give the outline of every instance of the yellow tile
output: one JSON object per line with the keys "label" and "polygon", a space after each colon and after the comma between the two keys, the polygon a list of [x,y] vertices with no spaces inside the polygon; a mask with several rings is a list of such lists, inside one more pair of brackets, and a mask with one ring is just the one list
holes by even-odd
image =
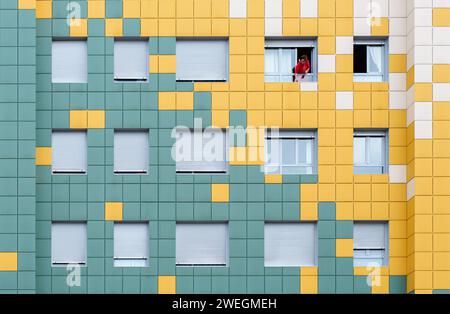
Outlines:
{"label": "yellow tile", "polygon": [[176,73],[176,56],[174,55],[159,55],[158,58],[158,65],[159,63],[158,69],[159,73]]}
{"label": "yellow tile", "polygon": [[176,34],[176,20],[174,19],[159,19],[158,22],[158,35],[161,36],[175,36]]}
{"label": "yellow tile", "polygon": [[300,283],[300,293],[305,294],[317,294],[318,292],[318,277],[316,276],[301,276]]}
{"label": "yellow tile", "polygon": [[212,202],[229,202],[229,184],[212,184],[211,187],[211,194]]}
{"label": "yellow tile", "polygon": [[194,3],[194,17],[199,18],[211,18],[211,0],[195,0]]}
{"label": "yellow tile", "polygon": [[158,1],[159,7],[158,5],[159,18],[175,18],[176,14],[176,1],[174,0],[165,0],[163,1]]}
{"label": "yellow tile", "polygon": [[197,36],[211,36],[212,32],[212,27],[211,20],[209,19],[194,19],[194,35]]}
{"label": "yellow tile", "polygon": [[300,34],[300,24],[298,18],[283,18],[282,23],[282,31],[284,36],[299,36]]}
{"label": "yellow tile", "polygon": [[353,257],[353,239],[336,239],[336,257]]}
{"label": "yellow tile", "polygon": [[450,271],[436,271],[434,272],[433,273],[433,288],[436,289],[449,289],[450,285]]}
{"label": "yellow tile", "polygon": [[105,213],[105,220],[108,221],[122,221],[123,217],[123,203],[121,202],[106,202],[104,207]]}
{"label": "yellow tile", "polygon": [[331,73],[319,73],[318,76],[318,90],[321,91],[335,91],[335,74]]}
{"label": "yellow tile", "polygon": [[433,64],[433,82],[436,83],[446,83],[450,82],[450,64]]}
{"label": "yellow tile", "polygon": [[[353,55],[336,55],[336,72],[345,73],[352,73],[353,75]],[[338,83],[338,80],[335,82]],[[352,80],[353,82],[353,78],[352,76]]]}
{"label": "yellow tile", "polygon": [[230,37],[229,40],[229,51],[230,55],[241,54],[246,54],[246,46],[247,48],[246,38],[244,37]]}
{"label": "yellow tile", "polygon": [[353,16],[353,0],[336,0],[336,17],[341,17],[352,18]]}
{"label": "yellow tile", "polygon": [[322,55],[325,54],[335,54],[336,50],[335,51],[336,45],[336,41],[334,36],[320,36],[318,39],[318,54]]}
{"label": "yellow tile", "polygon": [[449,27],[450,25],[450,8],[433,8],[433,26],[436,27]]}
{"label": "yellow tile", "polygon": [[325,183],[323,184],[319,184],[318,190],[319,196],[319,201],[324,202],[331,202],[336,200],[336,189],[335,184],[331,184]]}
{"label": "yellow tile", "polygon": [[50,147],[36,147],[36,158],[35,156],[36,162],[35,160],[36,165],[40,166],[45,165],[51,165],[52,163],[52,148]]}
{"label": "yellow tile", "polygon": [[211,25],[211,32],[212,36],[228,36],[229,34],[229,24],[228,19],[213,19]]}
{"label": "yellow tile", "polygon": [[317,184],[301,184],[300,187],[300,198],[302,202],[317,202],[318,198],[318,195]]}
{"label": "yellow tile", "polygon": [[282,182],[282,175],[280,174],[265,174],[264,176],[266,185],[267,184],[281,184]]}
{"label": "yellow tile", "polygon": [[36,18],[39,19],[48,19],[52,18],[52,1],[44,1],[40,0],[36,2]]}
{"label": "yellow tile", "polygon": [[389,57],[389,72],[392,73],[406,73],[406,54],[390,54]]}
{"label": "yellow tile", "polygon": [[318,267],[316,266],[302,266],[300,269],[300,276],[317,276],[318,274]]}
{"label": "yellow tile", "polygon": [[88,0],[88,18],[98,18],[100,19],[105,18],[105,1],[103,0]]}
{"label": "yellow tile", "polygon": [[176,108],[176,93],[172,92],[159,92],[158,95],[158,106],[159,110],[175,110]]}
{"label": "yellow tile", "polygon": [[176,95],[176,109],[179,110],[193,110],[194,102],[194,94],[191,92],[177,92]]}
{"label": "yellow tile", "polygon": [[192,0],[177,0],[176,3],[176,14],[177,18],[193,18],[194,12],[194,1]]}
{"label": "yellow tile", "polygon": [[88,30],[87,19],[72,19],[70,25],[70,36],[73,37],[87,37],[88,35]]}
{"label": "yellow tile", "polygon": [[247,107],[247,96],[245,92],[231,92],[229,97],[230,103],[230,109],[236,110],[239,109],[246,109]]}
{"label": "yellow tile", "polygon": [[300,220],[305,221],[314,221],[318,220],[318,209],[317,202],[303,202],[302,200],[300,207]]}
{"label": "yellow tile", "polygon": [[248,54],[252,54],[257,55],[257,54],[261,55],[264,54],[265,41],[265,37],[263,36],[259,36],[257,37],[248,37],[247,40],[247,46]]}
{"label": "yellow tile", "polygon": [[105,128],[105,111],[103,110],[89,110],[88,113],[88,128]]}
{"label": "yellow tile", "polygon": [[375,294],[388,294],[389,292],[389,276],[372,276],[372,293]]}
{"label": "yellow tile", "polygon": [[142,19],[140,20],[141,26],[141,36],[145,37],[148,36],[157,36],[158,34],[158,21],[155,19]]}
{"label": "yellow tile", "polygon": [[389,34],[389,19],[386,17],[382,17],[380,18],[372,18],[371,31],[371,35],[374,36],[388,36]]}
{"label": "yellow tile", "polygon": [[115,18],[117,19],[106,19],[105,22],[105,34],[107,37],[122,36],[123,34],[123,20],[119,18]]}
{"label": "yellow tile", "polygon": [[[158,0],[141,0],[141,18],[157,18],[158,16]],[[189,0],[185,0],[186,3]]]}
{"label": "yellow tile", "polygon": [[318,21],[318,35],[321,36],[334,36],[336,31],[335,28],[335,19],[331,18],[319,18]]}
{"label": "yellow tile", "polygon": [[317,36],[318,32],[318,25],[317,18],[302,18],[300,21],[300,30],[301,36]]}
{"label": "yellow tile", "polygon": [[18,253],[16,252],[0,252],[0,271],[17,271],[18,269]]}
{"label": "yellow tile", "polygon": [[298,20],[300,13],[300,2],[296,0],[283,0],[282,3],[282,12],[283,18],[296,18],[298,22]]}
{"label": "yellow tile", "polygon": [[262,19],[248,19],[247,22],[247,35],[250,36],[264,36],[264,19],[260,18]]}
{"label": "yellow tile", "polygon": [[230,19],[230,36],[245,36],[247,33],[247,20],[245,19]]}
{"label": "yellow tile", "polygon": [[264,18],[265,8],[265,4],[263,0],[247,0],[247,17],[250,18]]}
{"label": "yellow tile", "polygon": [[18,3],[18,9],[22,9],[20,10],[27,9],[35,9],[36,7],[36,0],[19,0]]}
{"label": "yellow tile", "polygon": [[228,18],[229,16],[229,0],[225,0],[221,1],[212,1],[211,4],[211,13],[213,18]]}
{"label": "yellow tile", "polygon": [[336,220],[353,220],[353,203],[351,202],[337,202],[336,205]]}
{"label": "yellow tile", "polygon": [[175,294],[176,292],[176,276],[158,276],[158,294]]}
{"label": "yellow tile", "polygon": [[85,110],[71,110],[70,113],[70,128],[87,128],[88,126],[88,118],[87,111]]}
{"label": "yellow tile", "polygon": [[336,18],[336,36],[353,36],[353,18]]}
{"label": "yellow tile", "polygon": [[149,73],[151,73],[155,74],[159,73],[159,56],[157,55],[149,55]]}
{"label": "yellow tile", "polygon": [[212,110],[211,116],[212,122],[211,120],[212,125],[216,127],[225,128],[229,127],[229,111],[227,110]]}
{"label": "yellow tile", "polygon": [[140,4],[140,0],[123,0],[123,18],[140,18],[141,16],[140,9],[141,11]]}

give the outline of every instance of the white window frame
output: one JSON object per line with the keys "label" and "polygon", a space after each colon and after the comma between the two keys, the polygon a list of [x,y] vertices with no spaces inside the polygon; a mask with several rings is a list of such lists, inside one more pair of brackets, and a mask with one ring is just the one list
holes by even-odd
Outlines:
{"label": "white window frame", "polygon": [[[365,138],[365,164],[356,164],[356,159],[354,162],[354,174],[387,174],[389,169],[388,160],[389,162],[389,136],[387,130],[367,129],[354,129],[354,142],[353,146],[355,156],[356,152],[355,138]],[[370,154],[372,142],[371,139],[373,138],[382,138],[383,140],[382,148],[385,152],[381,155],[383,159],[381,164],[375,164],[371,163],[370,158]],[[369,169],[374,168],[378,168],[382,168],[381,173],[372,171]]]}
{"label": "white window frame", "polygon": [[[88,152],[87,133],[87,129],[53,129],[52,132],[52,174],[57,175],[83,175],[87,174],[88,162],[88,158],[87,156]],[[84,149],[84,154],[83,158],[84,160],[82,168],[78,169],[61,169],[55,168],[55,162],[56,158],[55,157],[58,151],[55,148],[55,143],[54,139],[55,133],[82,133],[84,140],[85,144]]]}
{"label": "white window frame", "polygon": [[[316,266],[318,262],[318,241],[317,222],[313,221],[304,221],[300,222],[296,221],[266,221],[264,225],[264,245],[265,249],[264,256],[264,267],[295,267]],[[280,263],[268,262],[267,259],[268,255],[269,241],[273,241],[268,237],[268,228],[277,225],[280,227],[283,225],[288,226],[310,226],[312,225],[314,229],[313,233],[314,233],[312,241],[314,246],[313,249],[314,258],[312,263],[306,263],[302,261],[291,263]],[[304,255],[301,251],[299,255]]]}
{"label": "white window frame", "polygon": [[199,43],[212,42],[216,41],[217,42],[222,42],[226,43],[225,65],[225,77],[209,78],[202,78],[196,77],[192,74],[186,75],[188,74],[180,74],[179,71],[181,67],[179,62],[181,58],[177,57],[177,66],[176,81],[181,82],[227,82],[229,79],[229,37],[177,37],[176,41],[177,47],[177,54],[179,57],[179,51],[178,44],[182,42],[195,42]]}
{"label": "white window frame", "polygon": [[[317,53],[317,39],[287,39],[273,38],[269,37],[265,39],[265,51],[268,49],[278,49],[278,64],[282,58],[282,50],[287,49],[308,48],[312,48],[311,54],[310,67],[311,65],[310,73],[305,74],[305,78],[301,79],[302,78],[297,77],[298,80],[302,82],[317,82],[317,68],[318,70],[317,62],[318,58]],[[277,72],[271,73],[265,73],[265,83],[292,82],[292,78],[295,74],[291,72],[289,73],[281,73]],[[268,77],[278,77],[277,81],[268,80]],[[297,60],[294,60],[294,67],[297,63]],[[288,80],[284,80],[283,77],[288,77]]]}
{"label": "white window frame", "polygon": [[[389,221],[354,221],[354,256],[353,258],[355,267],[380,266],[387,266],[389,263]],[[355,238],[355,230],[357,226],[369,225],[379,224],[383,226],[384,246],[370,246],[358,247],[357,241]],[[375,258],[382,261],[381,265],[376,265],[380,263],[372,262]]]}
{"label": "white window frame", "polygon": [[[148,267],[149,261],[149,227],[149,223],[144,221],[124,221],[120,222],[114,222],[114,267]],[[118,248],[119,234],[120,233],[119,228],[126,225],[132,227],[142,227],[146,228],[145,243],[142,245],[145,246],[145,253],[134,256],[120,256],[121,254],[117,252]]]}
{"label": "white window frame", "polygon": [[[180,161],[176,160],[176,174],[194,174],[198,175],[205,174],[227,174],[229,169],[229,148],[230,144],[229,133],[227,129],[221,128],[208,128],[204,129],[190,128],[177,128],[176,131],[177,137],[177,141],[180,132],[186,133],[190,131],[190,136],[192,137],[191,148],[192,149],[191,156],[195,159],[192,161]],[[196,149],[195,134],[201,131],[203,135],[209,131],[217,131],[221,130],[222,134],[224,134],[225,140],[225,147],[223,148],[224,156],[225,161],[211,161],[195,160],[205,156],[198,156],[199,151]],[[218,170],[214,169],[215,167],[219,168],[219,167],[223,162],[224,164],[223,170]],[[175,144],[174,148],[178,152],[177,144]],[[202,145],[202,153],[204,148],[204,145]],[[191,166],[187,168],[186,164]],[[176,152],[174,156],[178,156]]]}
{"label": "white window frame", "polygon": [[[354,37],[354,45],[366,45],[366,73],[354,73],[354,82],[384,82],[388,81],[389,70],[388,67],[388,62],[389,58],[388,53],[388,40],[384,39],[372,39],[360,38]],[[382,58],[381,62],[382,70],[381,72],[369,72],[368,69],[370,59],[369,54],[368,46],[375,46],[383,48]]]}
{"label": "white window frame", "polygon": [[[176,266],[179,267],[227,267],[229,263],[229,222],[227,221],[177,221],[176,224]],[[179,250],[180,247],[179,242],[180,239],[178,227],[182,225],[188,225],[194,228],[198,228],[198,226],[205,225],[211,226],[215,225],[222,226],[226,227],[225,241],[224,245],[225,253],[224,257],[226,261],[223,263],[206,263],[199,260],[195,262],[189,263],[181,263],[178,261],[181,254]],[[205,241],[203,238],[199,241]]]}
{"label": "white window frame", "polygon": [[[274,132],[270,129],[267,129],[265,135],[265,159],[264,172],[267,174],[310,174],[314,175],[317,174],[317,130],[307,129],[275,129],[279,132]],[[300,150],[299,143],[302,140],[311,140],[311,159],[312,163],[310,164],[283,165],[283,146],[282,144],[283,140],[296,140],[296,153]],[[269,145],[268,141],[272,141],[275,140],[279,140],[278,149],[278,153],[279,163],[271,161],[271,152],[269,152]],[[295,167],[300,168],[311,168],[311,172],[306,171],[290,172],[284,170]]]}
{"label": "white window frame", "polygon": [[[52,78],[52,83],[57,84],[84,84],[88,83],[88,54],[87,39],[75,37],[71,38],[56,38],[58,37],[52,39],[52,56],[51,54],[52,72],[51,74]],[[55,72],[57,72],[56,68],[59,63],[58,61],[61,61],[62,56],[56,55],[56,51],[58,50],[57,46],[64,43],[69,43],[73,44],[78,43],[83,46],[77,47],[81,49],[81,51],[77,51],[77,56],[80,52],[83,56],[83,60],[76,60],[79,64],[77,65],[73,62],[66,62],[69,60],[64,60],[67,65],[63,71],[68,73],[71,72],[75,67],[77,72],[79,70],[79,77],[73,80],[68,77],[61,78],[60,76],[56,76]],[[67,58],[73,56],[64,56]],[[69,50],[73,51],[73,47]]]}
{"label": "white window frame", "polygon": [[[82,266],[86,266],[87,262],[87,240],[88,242],[87,233],[87,221],[52,221],[51,228],[51,261],[52,267],[64,267],[70,264]],[[83,244],[81,244],[84,248],[84,255],[81,260],[75,260],[59,261],[55,255],[57,255],[55,251],[62,246],[66,248],[70,247],[70,243],[66,243],[66,238],[63,240],[65,244],[61,243],[61,239],[57,239],[55,232],[56,225],[60,226],[65,225],[73,227],[79,227],[83,233],[82,238],[83,236]]]}
{"label": "white window frame", "polygon": [[[114,81],[118,83],[144,83],[148,81],[149,77],[149,54],[148,37],[115,37],[114,40],[114,71]],[[116,69],[117,65],[120,61],[118,58],[116,48],[116,42],[141,43],[146,45],[145,64],[145,75],[141,77],[139,76],[131,77],[123,77],[116,74]]]}
{"label": "white window frame", "polygon": [[[119,175],[144,175],[148,174],[149,160],[149,129],[114,129],[114,150],[113,148],[114,154],[114,174]],[[115,149],[119,149],[116,142],[117,138],[116,136],[121,133],[146,133],[146,145],[144,151],[145,156],[142,157],[145,159],[145,169],[117,169],[118,167],[116,158],[118,153]]]}

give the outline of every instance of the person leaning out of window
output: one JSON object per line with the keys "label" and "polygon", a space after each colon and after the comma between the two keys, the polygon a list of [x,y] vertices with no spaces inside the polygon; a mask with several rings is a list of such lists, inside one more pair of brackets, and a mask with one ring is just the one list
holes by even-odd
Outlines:
{"label": "person leaning out of window", "polygon": [[306,74],[309,73],[310,73],[310,61],[309,61],[307,56],[306,55],[302,55],[298,61],[294,69],[294,74],[295,74],[294,78],[294,82],[298,82],[299,81],[299,77],[300,75],[300,79],[304,79]]}

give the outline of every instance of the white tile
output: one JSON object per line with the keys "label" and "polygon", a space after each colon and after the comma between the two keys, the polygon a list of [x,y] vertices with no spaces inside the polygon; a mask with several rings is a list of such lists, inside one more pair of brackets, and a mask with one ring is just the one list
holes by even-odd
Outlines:
{"label": "white tile", "polygon": [[406,19],[404,18],[390,18],[389,21],[389,32],[390,36],[406,36],[407,33],[406,28]]}
{"label": "white tile", "polygon": [[433,43],[433,28],[431,27],[415,27],[414,30],[414,44],[417,45],[432,45]]}
{"label": "white tile", "polygon": [[438,64],[450,64],[450,46],[434,46],[433,49],[433,63]]}
{"label": "white tile", "polygon": [[334,73],[335,71],[335,55],[318,55],[318,72],[323,73]]}
{"label": "white tile", "polygon": [[432,0],[412,0],[414,3],[415,8],[428,8],[432,7]]}
{"label": "white tile", "polygon": [[405,54],[407,50],[406,49],[406,37],[402,36],[392,36],[390,37],[389,38],[389,53],[392,54]]}
{"label": "white tile", "polygon": [[432,77],[432,65],[428,65],[416,64],[415,67],[414,72],[414,76],[415,82],[422,83],[431,83],[433,82]]}
{"label": "white tile", "polygon": [[413,85],[407,90],[406,95],[406,105],[409,106],[413,104],[415,100],[415,86]]}
{"label": "white tile", "polygon": [[265,21],[265,35],[268,36],[282,36],[282,18],[266,18]]}
{"label": "white tile", "polygon": [[300,85],[300,90],[303,91],[317,91],[318,89],[318,87],[317,82],[301,82]]}
{"label": "white tile", "polygon": [[401,1],[396,0],[392,0],[390,1],[389,2],[389,13],[390,17],[406,17],[406,11],[407,13],[406,6],[406,2],[408,1],[400,0]]}
{"label": "white tile", "polygon": [[310,18],[318,17],[318,6],[317,1],[319,0],[301,0],[300,3],[300,17],[312,17]]}
{"label": "white tile", "polygon": [[352,110],[353,108],[353,92],[338,92],[340,91],[336,92],[336,109],[339,110]]}
{"label": "white tile", "polygon": [[432,121],[415,121],[415,139],[432,139],[433,132]]}
{"label": "white tile", "polygon": [[415,192],[415,180],[414,178],[407,182],[407,200],[410,200],[413,196],[414,198]]}
{"label": "white tile", "polygon": [[414,103],[408,107],[407,110],[406,120],[407,124],[406,126],[408,126],[415,121],[415,105]]}
{"label": "white tile", "polygon": [[265,17],[268,18],[282,18],[282,0],[265,0]]}
{"label": "white tile", "polygon": [[448,8],[450,8],[450,1],[448,0],[433,0],[433,7]]}
{"label": "white tile", "polygon": [[337,36],[336,39],[336,54],[353,54],[353,37],[351,36]]}
{"label": "white tile", "polygon": [[366,18],[354,18],[354,35],[357,36],[370,36],[371,34],[371,30],[370,19]]}
{"label": "white tile", "polygon": [[436,45],[450,45],[450,27],[434,27],[433,30],[433,44]]}
{"label": "white tile", "polygon": [[247,0],[229,0],[230,18],[246,18],[247,14]]}
{"label": "white tile", "polygon": [[371,2],[370,0],[354,0],[353,8],[354,10],[354,17],[368,17],[370,16],[370,12]]}
{"label": "white tile", "polygon": [[416,9],[414,13],[415,17],[415,25],[416,27],[427,26],[431,27],[432,25],[432,9],[430,8],[418,8],[420,9]]}
{"label": "white tile", "polygon": [[430,102],[416,102],[414,105],[414,120],[417,121],[431,121],[432,119],[432,103]]}
{"label": "white tile", "polygon": [[450,83],[433,83],[433,101],[450,101]]}
{"label": "white tile", "polygon": [[406,92],[400,91],[390,91],[389,94],[389,109],[406,109]]}
{"label": "white tile", "polygon": [[414,63],[417,64],[432,64],[433,60],[431,59],[433,48],[432,46],[424,46],[416,45],[414,49]]}
{"label": "white tile", "polygon": [[406,74],[404,73],[390,73],[389,76],[389,89],[392,91],[405,91],[406,89]]}
{"label": "white tile", "polygon": [[389,165],[389,182],[392,183],[406,183],[406,165]]}
{"label": "white tile", "polygon": [[371,16],[374,17],[388,17],[389,15],[389,0],[371,0]]}

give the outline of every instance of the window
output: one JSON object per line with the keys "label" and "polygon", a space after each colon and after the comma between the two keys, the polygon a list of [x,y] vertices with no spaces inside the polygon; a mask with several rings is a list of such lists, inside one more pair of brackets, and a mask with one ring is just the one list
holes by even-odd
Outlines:
{"label": "window", "polygon": [[140,174],[144,174],[148,172],[149,156],[149,145],[148,141],[149,135],[148,130],[114,130],[114,173],[131,174],[135,173]]}
{"label": "window", "polygon": [[199,129],[178,128],[176,132],[176,139],[175,152],[172,152],[176,159],[176,169],[177,173],[226,173],[228,170],[228,134],[226,130],[214,128],[208,128],[203,130]]}
{"label": "window", "polygon": [[85,265],[87,258],[87,226],[85,222],[53,222],[51,228],[51,245],[52,265],[56,266],[60,265],[77,264]]}
{"label": "window", "polygon": [[228,262],[228,239],[229,235],[228,230],[228,223],[176,223],[176,264],[180,266],[226,266]]}
{"label": "window", "polygon": [[142,222],[116,222],[114,225],[114,267],[144,267],[148,266],[149,250],[149,229],[148,222],[140,223]]}
{"label": "window", "polygon": [[147,81],[149,72],[148,67],[149,54],[148,47],[148,40],[136,39],[122,39],[116,38],[114,42],[114,81]]}
{"label": "window", "polygon": [[377,265],[380,266],[388,264],[388,224],[385,222],[354,222],[354,266],[373,266]]}
{"label": "window", "polygon": [[52,43],[52,83],[87,83],[87,40],[80,40],[66,39],[64,40],[54,39]]}
{"label": "window", "polygon": [[387,64],[388,56],[387,58],[386,40],[361,40],[355,39],[354,44],[354,81],[359,82],[376,82],[387,81]]}
{"label": "window", "polygon": [[271,222],[264,225],[264,253],[265,259],[264,263],[266,267],[315,266],[317,261],[317,238],[316,223],[312,222]]}
{"label": "window", "polygon": [[388,149],[387,130],[354,130],[354,174],[384,174],[388,172],[387,161],[389,160],[388,155]]}
{"label": "window", "polygon": [[176,46],[176,81],[228,81],[228,57],[229,53],[228,48],[228,39],[177,39]]}
{"label": "window", "polygon": [[[315,74],[317,66],[316,47],[316,40],[286,40],[266,39],[265,46],[265,82],[282,82],[305,81],[316,81],[316,77]],[[309,70],[307,74],[295,75],[295,68],[299,59],[304,56],[306,56],[309,63]]]}
{"label": "window", "polygon": [[83,174],[87,172],[87,134],[86,130],[75,131],[73,130],[53,130],[52,135],[52,172],[55,173]]}
{"label": "window", "polygon": [[271,129],[266,132],[265,145],[265,151],[266,157],[265,172],[275,174],[317,174],[317,169],[316,136],[317,132],[313,130],[279,129]]}

